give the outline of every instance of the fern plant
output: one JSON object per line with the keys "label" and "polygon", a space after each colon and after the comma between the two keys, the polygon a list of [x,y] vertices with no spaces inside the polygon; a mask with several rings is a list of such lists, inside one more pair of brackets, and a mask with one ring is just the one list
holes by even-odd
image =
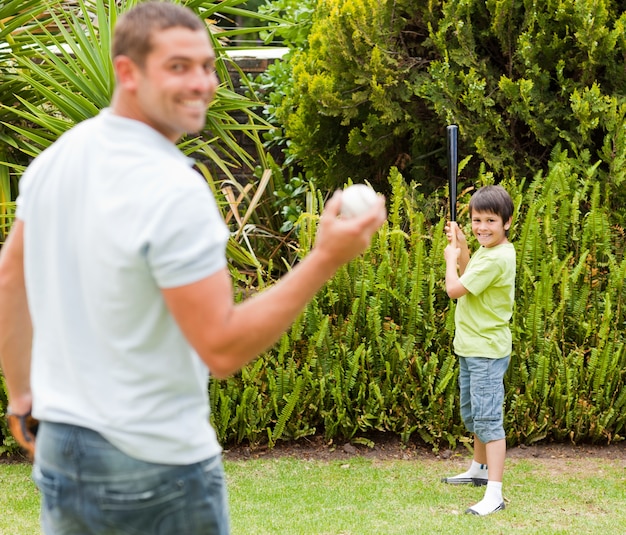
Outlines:
{"label": "fern plant", "polygon": [[[222,420],[224,412],[249,401],[243,395],[250,387],[248,370],[224,383],[212,381],[213,419],[223,442],[293,439],[313,433],[323,434],[328,441],[349,440],[368,443],[371,432],[395,433],[405,441],[416,440],[430,444],[434,449],[462,444],[470,448],[458,409],[458,360],[451,350],[454,331],[454,302],[448,299],[443,288],[444,210],[440,201],[440,219],[425,218],[421,208],[428,204],[395,168],[389,175],[388,221],[376,236],[369,251],[341,269],[321,290],[277,346],[250,366],[256,376],[254,406],[249,406],[248,427],[230,426]],[[514,341],[512,360],[506,376],[505,423],[509,445],[554,440],[609,442],[623,440],[626,417],[626,361],[624,333],[624,310],[626,263],[621,242],[614,237],[624,232],[610,223],[610,212],[597,183],[598,166],[573,157],[557,146],[546,174],[539,172],[529,184],[504,181],[516,208],[510,237],[517,250],[516,304],[511,325]],[[310,250],[322,201],[318,191],[312,191],[300,228],[301,255]],[[476,187],[492,182],[494,177],[485,171],[475,179]]]}

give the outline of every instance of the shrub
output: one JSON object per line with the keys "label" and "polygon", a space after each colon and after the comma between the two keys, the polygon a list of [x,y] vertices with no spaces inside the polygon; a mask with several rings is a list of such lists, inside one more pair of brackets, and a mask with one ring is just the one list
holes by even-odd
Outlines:
{"label": "shrub", "polygon": [[322,180],[318,185],[341,185],[348,176],[359,182],[366,179],[383,187],[389,168],[397,165],[408,178],[421,184],[425,193],[443,186],[445,125],[456,122],[460,130],[460,153],[472,157],[460,182],[477,175],[482,164],[500,180],[507,178],[520,180],[546,168],[552,149],[559,144],[573,156],[601,161],[597,178],[612,191],[611,200],[615,209],[623,205],[622,172],[626,148],[624,129],[626,74],[623,65],[626,54],[626,16],[622,3],[610,0],[571,0],[535,3],[494,0],[441,0],[425,3],[402,0],[317,0],[307,46],[296,48],[289,61],[291,83],[279,89],[285,96],[276,113],[290,142],[288,152]]}
{"label": "shrub", "polygon": [[[227,381],[211,381],[212,418],[222,442],[270,442],[322,433],[330,440],[355,440],[367,443],[369,432],[382,431],[431,444],[435,448],[454,446],[466,436],[458,410],[457,360],[451,349],[454,326],[454,303],[445,296],[443,249],[447,243],[443,233],[443,214],[429,219],[422,211],[426,199],[393,168],[390,175],[389,219],[365,255],[341,269],[323,289],[276,347]],[[506,378],[505,427],[510,445],[546,440],[609,442],[623,440],[626,421],[626,359],[624,329],[616,328],[626,321],[624,308],[626,264],[619,230],[609,226],[608,207],[600,193],[597,165],[582,165],[565,150],[554,151],[547,175],[538,172],[528,186],[505,181],[516,208],[510,237],[517,250],[516,302],[512,324],[514,351]],[[320,196],[301,223],[300,245],[303,254],[311,247],[321,200]],[[461,203],[459,221],[470,237],[466,198]],[[475,180],[477,187],[493,182],[493,176],[483,171]]]}

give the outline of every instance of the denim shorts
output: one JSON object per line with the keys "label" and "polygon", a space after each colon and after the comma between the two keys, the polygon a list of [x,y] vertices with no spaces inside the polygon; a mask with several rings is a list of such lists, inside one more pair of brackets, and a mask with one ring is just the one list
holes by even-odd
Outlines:
{"label": "denim shorts", "polygon": [[460,396],[460,410],[463,421],[468,431],[475,434],[481,442],[485,443],[506,438],[503,422],[504,385],[503,380],[510,361],[510,355],[504,358],[496,359],[477,357],[460,357],[460,372],[459,376]]}
{"label": "denim shorts", "polygon": [[173,465],[148,463],[127,456],[94,431],[72,425],[41,422],[38,433],[33,478],[41,493],[41,522],[44,535],[228,535],[229,521],[226,488],[221,456],[217,455],[201,462],[189,465]]}

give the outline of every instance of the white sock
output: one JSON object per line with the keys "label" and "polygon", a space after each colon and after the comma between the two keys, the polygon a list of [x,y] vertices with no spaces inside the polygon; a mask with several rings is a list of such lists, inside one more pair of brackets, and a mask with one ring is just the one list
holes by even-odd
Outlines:
{"label": "white sock", "polygon": [[488,479],[488,469],[486,464],[481,464],[473,460],[469,470],[459,475],[455,476],[455,478],[475,478]]}
{"label": "white sock", "polygon": [[486,464],[481,464],[473,460],[469,470],[467,471],[471,474],[470,477],[475,477],[487,479],[488,477],[488,468]]}
{"label": "white sock", "polygon": [[503,502],[502,489],[502,482],[488,481],[484,497],[485,498],[469,509],[475,513],[482,516],[495,512]]}

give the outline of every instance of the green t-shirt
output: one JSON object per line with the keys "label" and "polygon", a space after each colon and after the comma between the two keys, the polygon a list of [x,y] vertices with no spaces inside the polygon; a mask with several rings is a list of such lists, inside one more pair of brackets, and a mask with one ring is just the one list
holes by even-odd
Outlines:
{"label": "green t-shirt", "polygon": [[512,314],[514,299],[516,268],[516,258],[514,246],[509,242],[498,246],[488,248],[480,247],[472,256],[460,280],[461,283],[469,292],[458,299],[455,315],[456,330],[453,347],[458,356],[471,357],[503,358],[511,354],[512,338],[509,323]]}

